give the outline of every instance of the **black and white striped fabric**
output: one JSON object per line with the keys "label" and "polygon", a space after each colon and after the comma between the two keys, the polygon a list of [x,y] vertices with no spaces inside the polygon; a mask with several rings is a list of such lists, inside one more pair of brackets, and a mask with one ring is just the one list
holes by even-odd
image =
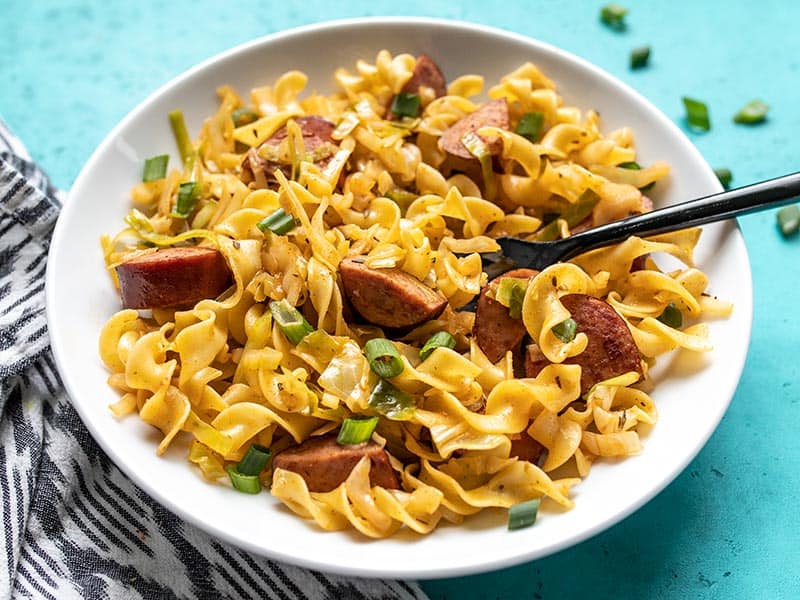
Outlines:
{"label": "black and white striped fabric", "polygon": [[0,564],[0,598],[95,599],[206,598],[313,599],[418,599],[426,597],[416,583],[348,578],[311,571],[261,558],[220,542],[184,522],[148,497],[117,469],[89,435],[62,388],[49,348],[44,309],[44,277],[48,244],[60,205],[59,194],[0,121],[0,507],[5,564]]}

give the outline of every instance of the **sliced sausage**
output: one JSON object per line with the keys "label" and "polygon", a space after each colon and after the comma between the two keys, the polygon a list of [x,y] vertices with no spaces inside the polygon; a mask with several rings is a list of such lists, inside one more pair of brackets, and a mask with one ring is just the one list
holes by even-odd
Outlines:
{"label": "sliced sausage", "polygon": [[363,259],[351,258],[341,261],[339,268],[345,294],[354,308],[366,321],[385,328],[400,329],[413,327],[437,317],[444,309],[447,303],[446,298],[411,275],[397,268],[385,269],[373,269],[363,264]]}
{"label": "sliced sausage", "polygon": [[179,247],[163,249],[139,255],[121,264],[116,267],[124,307],[136,309],[188,307],[203,299],[216,297],[228,288],[232,282],[230,270],[222,254],[216,249],[204,247]]}
{"label": "sliced sausage", "polygon": [[273,460],[273,468],[279,468],[297,473],[302,476],[310,492],[330,492],[345,481],[359,461],[366,455],[372,461],[369,475],[371,485],[391,489],[399,489],[399,483],[395,472],[392,468],[386,451],[380,446],[372,442],[355,445],[339,445],[334,434],[310,438],[298,446],[291,447],[277,454]]}
{"label": "sliced sausage", "polygon": [[[638,373],[641,378],[643,373],[638,349],[624,319],[606,301],[583,294],[570,294],[560,298],[562,304],[571,314],[571,318],[577,323],[577,332],[585,333],[588,339],[587,348],[580,354],[565,360],[563,364],[576,364],[581,366],[581,393],[585,394],[597,383],[632,371]],[[527,349],[525,369],[527,377],[535,377],[549,362],[536,345],[532,344]]]}
{"label": "sliced sausage", "polygon": [[[473,112],[456,122],[442,134],[438,142],[440,149],[452,156],[465,160],[476,161],[475,157],[471,154],[461,141],[464,135],[477,130],[485,126],[492,126],[504,129],[509,129],[509,113],[507,101],[504,97],[486,103]],[[482,138],[493,155],[499,154],[502,149],[502,140],[496,136],[492,138]]]}
{"label": "sliced sausage", "polygon": [[419,87],[424,86],[430,88],[434,91],[436,98],[446,95],[446,80],[441,70],[431,57],[423,53],[418,56],[413,72],[411,77],[401,90],[402,93],[411,94],[420,94]]}
{"label": "sliced sausage", "polygon": [[478,345],[491,362],[495,363],[505,356],[506,352],[518,348],[527,332],[522,320],[511,317],[507,307],[487,295],[490,286],[496,286],[503,277],[529,278],[534,277],[539,272],[531,269],[515,269],[496,278],[482,289],[478,299],[473,329],[473,333]]}
{"label": "sliced sausage", "polygon": [[522,460],[530,462],[539,466],[543,464],[547,454],[547,449],[537,441],[532,438],[524,431],[517,439],[513,439],[511,443],[510,457],[516,457]]}
{"label": "sliced sausage", "polygon": [[[255,181],[258,187],[266,187],[267,183],[275,180],[274,171],[279,168],[289,176],[291,167],[262,157],[256,148],[252,148],[243,159],[241,177],[242,181],[247,184]],[[334,124],[319,116],[305,116],[294,119],[300,128],[302,133],[306,152],[312,153],[326,145],[336,145],[331,135],[335,128]],[[287,127],[283,126],[279,129],[259,147],[268,146],[278,146],[288,135]],[[330,156],[326,156],[316,162],[322,167],[330,160]]]}
{"label": "sliced sausage", "polygon": [[[306,151],[312,151],[321,146],[324,142],[334,143],[332,136],[335,126],[333,123],[319,116],[303,116],[294,119],[301,130],[306,149]],[[280,144],[288,135],[287,127],[283,126],[264,142],[264,144],[276,146]]]}

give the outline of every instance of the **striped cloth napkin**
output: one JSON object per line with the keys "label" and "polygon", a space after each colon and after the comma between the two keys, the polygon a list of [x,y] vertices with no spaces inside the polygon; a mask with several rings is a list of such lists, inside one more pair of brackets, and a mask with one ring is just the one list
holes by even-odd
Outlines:
{"label": "striped cloth napkin", "polygon": [[290,600],[302,598],[363,599],[381,598],[410,600],[426,598],[417,583],[347,578],[282,564],[253,555],[216,540],[170,513],[137,488],[108,458],[90,436],[64,392],[50,351],[44,309],[44,278],[49,240],[61,205],[61,196],[28,156],[23,145],[0,123],[0,507],[5,564],[0,564],[0,598],[92,599],[247,598]]}

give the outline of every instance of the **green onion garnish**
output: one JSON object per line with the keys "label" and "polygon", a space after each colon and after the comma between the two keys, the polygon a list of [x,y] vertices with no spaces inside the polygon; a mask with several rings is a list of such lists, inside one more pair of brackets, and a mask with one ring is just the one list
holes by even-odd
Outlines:
{"label": "green onion garnish", "polygon": [[[637,162],[633,161],[629,161],[616,165],[620,168],[631,170],[641,170],[641,166]],[[638,189],[643,192],[648,191],[654,187],[655,181],[654,181]]]}
{"label": "green onion garnish", "polygon": [[390,111],[394,114],[401,117],[417,117],[420,109],[420,98],[418,94],[399,93],[394,96],[391,106]]}
{"label": "green onion garnish", "polygon": [[544,114],[540,112],[527,112],[520,119],[515,130],[516,133],[532,142],[538,141],[544,122]]}
{"label": "green onion garnish", "polygon": [[576,203],[569,205],[557,218],[552,220],[544,227],[535,234],[535,241],[552,241],[558,239],[560,232],[558,226],[558,219],[564,219],[569,227],[574,227],[590,215],[600,199],[599,195],[591,189],[587,189],[578,199]]}
{"label": "green onion garnish", "polygon": [[271,456],[271,450],[267,447],[256,444],[252,444],[244,457],[237,465],[237,470],[239,474],[247,476],[258,476],[264,469]]}
{"label": "green onion garnish", "polygon": [[450,333],[443,331],[434,334],[427,340],[421,349],[419,355],[421,360],[426,360],[435,349],[441,347],[445,347],[451,349],[455,348],[456,340]]}
{"label": "green onion garnish", "polygon": [[651,51],[650,46],[643,46],[632,49],[631,53],[630,60],[630,68],[635,70],[636,69],[644,68],[648,64]]}
{"label": "green onion garnish", "polygon": [[259,230],[264,231],[268,230],[277,235],[284,235],[293,229],[296,223],[292,215],[288,214],[283,208],[279,208],[256,224]]}
{"label": "green onion garnish", "polygon": [[315,330],[297,309],[290,304],[285,298],[283,300],[270,302],[269,307],[273,318],[278,324],[286,338],[292,343],[296,345],[307,335]]}
{"label": "green onion garnish", "polygon": [[191,181],[180,183],[178,191],[175,210],[169,215],[178,218],[187,218],[195,207],[201,190],[201,183]]}
{"label": "green onion garnish", "polygon": [[665,308],[663,312],[657,318],[657,320],[674,329],[679,329],[682,325],[683,320],[681,312],[674,303],[670,302]]}
{"label": "green onion garnish", "polygon": [[551,330],[556,337],[565,343],[571,342],[575,337],[577,330],[577,324],[575,320],[571,318],[569,318],[554,326]]}
{"label": "green onion garnish", "polygon": [[183,113],[179,109],[169,113],[169,119],[173,134],[180,153],[183,164],[186,165],[194,160],[195,154],[195,150],[191,142],[187,129]]}
{"label": "green onion garnish", "polygon": [[800,206],[796,205],[791,205],[780,209],[777,213],[777,221],[783,235],[790,235],[797,232],[800,227]]}
{"label": "green onion garnish", "polygon": [[258,494],[261,490],[260,480],[258,475],[246,475],[239,472],[237,465],[230,465],[226,470],[228,473],[232,484],[235,489],[241,492],[251,494]]}
{"label": "green onion garnish", "polygon": [[482,138],[473,131],[470,131],[463,136],[460,141],[469,152],[479,160],[485,189],[485,199],[493,201],[496,194],[496,184],[493,170],[492,157],[490,150]]}
{"label": "green onion garnish", "polygon": [[393,420],[406,420],[410,419],[416,407],[415,403],[412,397],[384,379],[380,379],[373,389],[368,400],[369,406],[377,412],[386,417]]}
{"label": "green onion garnish", "polygon": [[503,277],[500,281],[495,292],[495,299],[509,309],[509,313],[512,318],[519,319],[522,317],[521,313],[523,304],[529,281],[528,279],[509,277]]}
{"label": "green onion garnish", "polygon": [[363,443],[369,440],[379,420],[377,416],[365,418],[346,418],[342,424],[336,441],[341,445],[355,445]]}
{"label": "green onion garnish", "polygon": [[740,109],[733,118],[736,123],[745,124],[757,124],[765,121],[769,108],[767,104],[759,100],[753,100]]}
{"label": "green onion garnish", "polygon": [[602,7],[600,17],[601,21],[608,26],[613,29],[620,31],[624,30],[626,26],[624,19],[629,10],[616,3],[612,3]]}
{"label": "green onion garnish", "polygon": [[166,175],[167,167],[169,159],[168,155],[165,154],[152,157],[145,160],[142,178],[142,182],[149,182],[163,179]]}
{"label": "green onion garnish", "polygon": [[399,353],[394,343],[387,339],[383,338],[376,338],[368,341],[365,345],[364,352],[370,364],[372,371],[382,378],[389,378],[397,376],[405,369]]}
{"label": "green onion garnish", "polygon": [[536,498],[529,501],[519,503],[514,505],[509,508],[508,519],[508,530],[516,530],[532,526],[536,520],[540,503],[540,499]]}
{"label": "green onion garnish", "polygon": [[718,179],[725,189],[728,189],[732,180],[733,176],[731,170],[727,168],[718,168],[713,170]]}
{"label": "green onion garnish", "polygon": [[682,99],[686,110],[686,119],[689,126],[698,130],[707,131],[711,128],[710,118],[708,108],[704,102],[684,96]]}
{"label": "green onion garnish", "polygon": [[238,127],[249,124],[259,119],[257,112],[249,108],[240,108],[233,111],[231,116],[235,127]]}
{"label": "green onion garnish", "polygon": [[396,203],[400,208],[403,215],[411,204],[411,203],[418,198],[418,195],[406,190],[399,188],[398,188],[385,192],[385,196]]}

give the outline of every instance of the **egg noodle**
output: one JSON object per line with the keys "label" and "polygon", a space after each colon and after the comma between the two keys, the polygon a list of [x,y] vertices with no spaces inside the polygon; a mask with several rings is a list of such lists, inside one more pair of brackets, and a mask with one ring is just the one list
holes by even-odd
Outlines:
{"label": "egg noodle", "polygon": [[[507,235],[533,239],[551,220],[557,236],[570,235],[570,222],[562,216],[590,191],[597,195],[589,225],[600,225],[648,209],[640,190],[669,174],[663,161],[636,170],[618,166],[636,161],[632,131],[626,127],[603,135],[597,112],[564,105],[552,81],[533,64],[524,64],[485,91],[490,99],[507,98],[512,128],[483,127],[478,134],[502,141],[501,170],[479,177],[443,170],[447,158],[437,142],[444,131],[480,106],[485,83],[480,75],[464,75],[450,82],[446,95],[436,98],[422,87],[419,117],[389,120],[387,108],[412,75],[416,58],[380,51],[374,64],[359,60],[354,71],[335,71],[336,93],[302,95],[308,79],[301,71],[286,72],[273,85],[252,89],[248,103],[227,85],[219,89],[219,109],[204,122],[199,136],[183,151],[184,167],[134,187],[127,229],[102,241],[109,272],[135,252],[195,244],[219,249],[231,270],[234,285],[219,298],[201,300],[189,309],[120,310],[107,321],[99,341],[100,356],[110,371],[109,384],[122,395],[110,409],[118,416],[134,413],[164,434],[157,453],[188,433],[189,458],[209,481],[228,482],[226,467],[239,462],[254,442],[278,452],[315,436],[336,431],[347,416],[380,415],[373,441],[385,446],[402,489],[370,486],[370,460],[363,457],[342,484],[328,492],[310,492],[300,473],[267,467],[259,478],[291,510],[330,531],[352,527],[369,537],[384,538],[404,526],[420,534],[432,531],[442,519],[455,524],[485,508],[504,507],[543,497],[569,509],[570,491],[600,458],[635,455],[642,450],[640,431],[658,420],[646,373],[654,358],[677,348],[703,353],[711,348],[704,319],[728,315],[731,306],[706,294],[707,276],[692,265],[699,228],[645,239],[637,238],[548,267],[529,282],[520,313],[528,334],[550,364],[535,377],[515,378],[512,352],[493,365],[472,337],[475,312],[461,309],[487,284],[480,253],[499,250],[495,238]],[[338,273],[339,262],[355,255],[372,269],[399,268],[441,293],[449,304],[439,316],[401,335],[359,322],[350,312]],[[586,334],[564,342],[552,330],[571,315],[558,299],[577,292],[606,300],[627,323],[643,361],[644,379],[631,372],[600,383],[581,395],[581,366],[563,362],[586,349]],[[362,351],[367,340],[390,336],[405,368],[390,383],[413,399],[411,408],[393,414],[370,405],[370,396],[379,379]],[[269,301],[285,300],[304,314],[315,331],[292,344],[270,314]],[[315,115],[334,123],[333,143],[307,152],[297,117]],[[539,464],[511,455],[512,442],[526,436],[544,446],[547,458]],[[181,182],[200,182],[198,200],[185,217],[174,216]],[[542,135],[534,142],[512,131],[524,113],[543,114]],[[256,226],[280,207],[294,219],[295,227],[282,236]],[[256,152],[285,168],[243,177],[243,161]],[[418,352],[429,336],[443,330],[454,336],[455,348],[438,347],[423,361]],[[658,318],[670,304],[682,312],[686,326],[671,327]],[[662,273],[651,254],[669,254],[685,266]],[[236,127],[231,114],[244,107],[254,112],[256,120]],[[278,145],[263,144],[283,126],[287,135]],[[643,269],[631,269],[635,260],[646,261]]]}

